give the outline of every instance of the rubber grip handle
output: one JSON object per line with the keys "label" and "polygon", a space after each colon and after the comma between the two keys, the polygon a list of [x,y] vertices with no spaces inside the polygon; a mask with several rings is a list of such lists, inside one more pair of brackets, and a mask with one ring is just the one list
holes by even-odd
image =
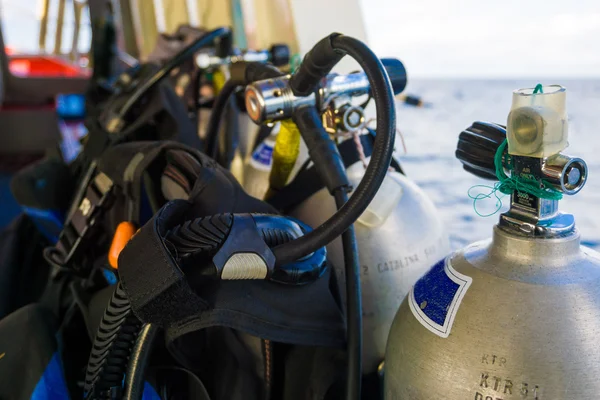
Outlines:
{"label": "rubber grip handle", "polygon": [[345,172],[345,166],[337,146],[325,130],[322,124],[320,115],[314,106],[300,106],[294,113],[292,119],[297,126],[307,146],[310,158],[313,162],[316,169],[323,183],[332,194],[338,189],[342,187],[349,187],[350,185]]}
{"label": "rubber grip handle", "polygon": [[305,97],[315,92],[321,80],[329,74],[334,66],[344,57],[345,53],[339,50],[334,49],[332,42],[335,37],[342,35],[338,33],[333,33],[320,41],[306,54],[298,69],[290,79],[289,84],[295,96],[300,96]]}
{"label": "rubber grip handle", "polygon": [[394,95],[398,95],[406,88],[407,82],[407,72],[403,64],[400,60],[393,58],[382,58],[381,61],[390,79],[391,84],[393,89]]}

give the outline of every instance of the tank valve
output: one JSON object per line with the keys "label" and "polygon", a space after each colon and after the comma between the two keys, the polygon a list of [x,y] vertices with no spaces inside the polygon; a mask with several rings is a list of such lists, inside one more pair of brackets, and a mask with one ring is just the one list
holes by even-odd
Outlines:
{"label": "tank valve", "polygon": [[464,169],[481,178],[501,181],[500,190],[511,193],[511,202],[509,211],[501,216],[499,227],[530,236],[554,237],[571,232],[574,228],[574,219],[572,215],[559,213],[558,201],[563,195],[573,195],[580,191],[586,183],[588,171],[585,161],[579,158],[574,158],[560,153],[568,146],[568,128],[565,103],[566,99],[566,89],[560,85],[541,86],[517,90],[513,94],[513,102],[506,126],[482,122],[476,122],[460,134],[456,155],[463,164]]}
{"label": "tank valve", "polygon": [[[346,75],[330,74],[323,79],[316,92],[307,96],[296,96],[290,85],[291,76],[285,76],[275,79],[268,79],[256,82],[246,87],[245,96],[246,108],[251,119],[258,124],[291,118],[294,110],[304,105],[314,105],[321,111],[325,111],[332,102],[344,98],[368,95],[370,91],[369,79],[363,71]],[[407,79],[405,67],[398,59],[381,59],[390,79],[395,94],[401,93],[406,86]],[[347,116],[342,116],[344,124],[354,124],[359,117],[352,109]]]}

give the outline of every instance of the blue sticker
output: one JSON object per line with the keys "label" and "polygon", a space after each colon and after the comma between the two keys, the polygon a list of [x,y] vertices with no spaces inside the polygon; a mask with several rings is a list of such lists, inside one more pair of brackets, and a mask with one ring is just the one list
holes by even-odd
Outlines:
{"label": "blue sticker", "polygon": [[418,280],[409,293],[409,306],[416,319],[427,329],[440,337],[445,338],[449,336],[456,314],[464,296],[472,282],[472,278],[453,270],[449,258],[434,265],[428,273]]}
{"label": "blue sticker", "polygon": [[272,161],[272,156],[274,147],[274,143],[271,141],[265,141],[259,145],[252,155],[252,159],[254,166],[263,169],[270,169]]}

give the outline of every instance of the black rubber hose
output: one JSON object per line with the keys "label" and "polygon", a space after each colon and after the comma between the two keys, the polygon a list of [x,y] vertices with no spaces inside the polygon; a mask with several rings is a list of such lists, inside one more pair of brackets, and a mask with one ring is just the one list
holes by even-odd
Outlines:
{"label": "black rubber hose", "polygon": [[396,129],[395,104],[390,81],[383,65],[373,52],[363,43],[356,39],[341,35],[333,39],[334,48],[344,51],[358,62],[365,72],[371,84],[371,89],[377,112],[377,133],[370,162],[360,183],[347,203],[342,206],[336,213],[316,229],[301,237],[285,244],[278,246],[273,249],[277,265],[282,265],[298,259],[329,243],[339,236],[355,222],[375,196],[386,174],[392,158]]}
{"label": "black rubber hose", "polygon": [[231,65],[230,71],[232,76],[225,84],[216,98],[214,102],[206,132],[204,152],[214,159],[217,159],[219,146],[219,139],[220,123],[224,114],[230,98],[238,87],[244,86],[249,82],[285,75],[273,66],[267,64],[248,62],[239,62]]}
{"label": "black rubber hose", "polygon": [[207,128],[205,153],[214,158],[215,158],[218,152],[218,140],[221,118],[224,114],[229,101],[230,96],[234,93],[236,89],[244,84],[244,81],[234,80],[228,80],[223,87],[215,100]]}
{"label": "black rubber hose", "polygon": [[130,358],[125,379],[125,392],[122,400],[138,400],[142,398],[144,389],[144,379],[146,368],[158,330],[158,327],[152,324],[145,324],[142,328],[139,334],[134,348]]}
{"label": "black rubber hose", "polygon": [[202,77],[206,74],[206,70],[200,69],[195,73],[195,78],[193,82],[193,91],[192,95],[194,104],[194,111],[199,113],[200,109],[201,93],[202,81]]}
{"label": "black rubber hose", "polygon": [[[348,362],[346,380],[346,400],[361,399],[362,366],[362,298],[360,282],[360,271],[357,242],[353,224],[342,235],[342,240],[346,278],[347,327],[347,352]],[[347,202],[348,198],[343,188],[335,192],[334,195],[337,208],[341,208]]]}
{"label": "black rubber hose", "polygon": [[218,136],[217,145],[217,153],[214,158],[220,165],[229,170],[235,155],[235,151],[238,147],[239,139],[239,116],[240,112],[235,97],[230,97],[225,112],[224,128],[222,133]]}
{"label": "black rubber hose", "polygon": [[93,344],[87,367],[84,388],[86,399],[96,399],[111,398],[111,391],[118,390],[122,387],[123,376],[126,371],[128,360],[140,329],[142,323],[132,314],[130,303],[120,283],[116,287],[111,299],[106,309]]}
{"label": "black rubber hose", "polygon": [[183,63],[187,59],[193,56],[195,52],[202,48],[213,44],[215,40],[231,33],[230,28],[222,27],[211,31],[205,34],[178,53],[166,63],[149,79],[143,82],[144,83],[131,94],[127,101],[120,109],[118,117],[122,120],[136,102],[155,85],[159,83],[164,78],[174,69]]}

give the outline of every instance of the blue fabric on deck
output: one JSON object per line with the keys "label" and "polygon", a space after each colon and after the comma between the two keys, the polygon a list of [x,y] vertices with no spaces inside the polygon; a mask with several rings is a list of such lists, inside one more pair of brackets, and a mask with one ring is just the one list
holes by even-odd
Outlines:
{"label": "blue fabric on deck", "polygon": [[31,400],[48,400],[69,399],[69,396],[62,370],[60,359],[58,353],[55,352],[34,390],[31,397]]}
{"label": "blue fabric on deck", "polygon": [[[31,396],[31,400],[56,400],[69,399],[69,395],[62,369],[62,367],[58,352],[55,352],[43,373]],[[152,386],[147,382],[145,382],[142,400],[161,400],[160,397]]]}
{"label": "blue fabric on deck", "polygon": [[142,400],[161,400],[160,396],[158,394],[152,386],[147,382],[145,382],[144,388],[144,392],[142,396]]}
{"label": "blue fabric on deck", "polygon": [[15,217],[21,213],[21,210],[15,199],[13,197],[10,188],[11,175],[7,174],[0,174],[0,229],[6,227]]}

